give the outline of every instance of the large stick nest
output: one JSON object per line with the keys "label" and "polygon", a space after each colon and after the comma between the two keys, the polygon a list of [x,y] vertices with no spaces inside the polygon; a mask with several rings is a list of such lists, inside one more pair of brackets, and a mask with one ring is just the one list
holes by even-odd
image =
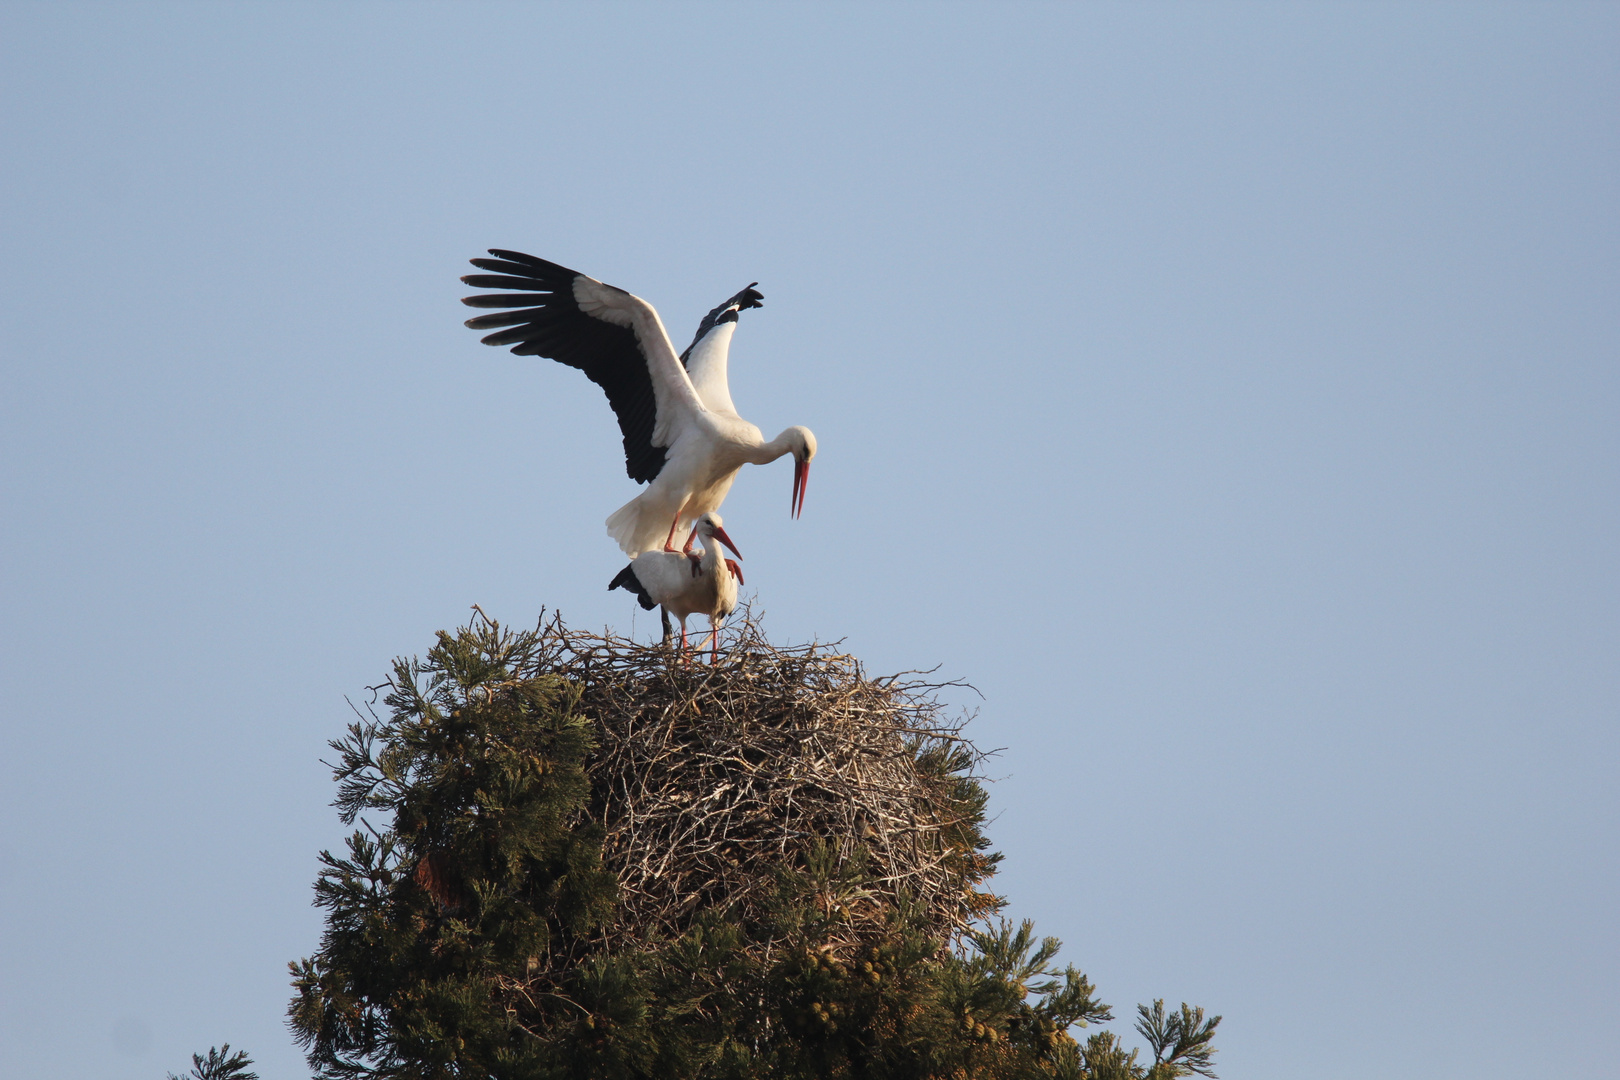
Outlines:
{"label": "large stick nest", "polygon": [[596,723],[598,746],[590,765],[593,793],[588,814],[606,829],[605,861],[620,882],[620,919],[608,934],[621,940],[680,934],[700,910],[719,910],[746,924],[766,905],[783,869],[804,870],[816,855],[840,869],[853,860],[865,871],[860,889],[828,889],[817,901],[846,928],[835,936],[834,949],[852,948],[903,901],[922,913],[930,933],[954,941],[972,920],[999,906],[999,898],[975,887],[993,870],[993,858],[979,852],[983,796],[975,771],[981,756],[961,734],[962,720],[946,720],[936,694],[951,683],[930,682],[925,671],[874,679],[833,643],[780,648],[766,640],[757,622],[746,615],[724,632],[717,664],[662,646],[574,631],[555,618],[542,625],[534,669],[564,675],[582,689],[581,709]]}

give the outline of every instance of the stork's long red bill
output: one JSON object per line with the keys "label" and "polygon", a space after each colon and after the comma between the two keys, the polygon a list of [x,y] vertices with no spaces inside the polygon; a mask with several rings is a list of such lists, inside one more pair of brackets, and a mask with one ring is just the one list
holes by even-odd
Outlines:
{"label": "stork's long red bill", "polygon": [[716,527],[712,534],[714,538],[722,543],[740,559],[742,558],[740,553],[722,527]]}
{"label": "stork's long red bill", "polygon": [[810,461],[795,459],[795,466],[791,513],[793,518],[797,519],[801,513],[808,482],[808,477]]}

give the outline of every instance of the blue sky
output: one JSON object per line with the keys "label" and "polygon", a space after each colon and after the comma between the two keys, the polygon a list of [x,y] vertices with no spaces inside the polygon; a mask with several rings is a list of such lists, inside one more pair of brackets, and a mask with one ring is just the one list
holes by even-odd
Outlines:
{"label": "blue sky", "polygon": [[154,1078],[223,1040],[251,1050],[267,1080],[305,1074],[282,1024],[289,962],[316,946],[315,853],[341,840],[322,757],[357,695],[478,605],[519,624],[555,608],[576,625],[653,630],[607,582],[623,563],[600,522],[632,494],[605,401],[577,372],[477,345],[456,279],[485,247],[531,250],[647,297],[682,345],[708,307],[757,279],[767,306],[744,316],[732,352],[733,397],[767,435],[801,422],[821,441],[802,521],[788,521],[789,465],[746,469],[724,509],[770,631],[782,640],[841,639],[876,672],[935,666],[978,687],[976,738],[992,749],[1000,890],[1094,979],[1121,1016],[1157,996],[1223,1013],[1218,1070],[1231,1079],[1620,1075],[1603,1039],[1619,984],[1617,799],[1620,255],[1620,13],[1611,5],[389,5],[8,3],[0,7],[0,580],[5,749],[0,764],[0,1072],[18,1076]]}

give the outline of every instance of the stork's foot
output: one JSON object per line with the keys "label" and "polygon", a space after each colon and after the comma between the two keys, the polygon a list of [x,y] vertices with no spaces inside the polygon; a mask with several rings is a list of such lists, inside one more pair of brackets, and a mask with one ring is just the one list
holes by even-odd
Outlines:
{"label": "stork's foot", "polygon": [[698,553],[686,552],[686,557],[690,564],[692,577],[696,578],[701,575],[702,554]]}

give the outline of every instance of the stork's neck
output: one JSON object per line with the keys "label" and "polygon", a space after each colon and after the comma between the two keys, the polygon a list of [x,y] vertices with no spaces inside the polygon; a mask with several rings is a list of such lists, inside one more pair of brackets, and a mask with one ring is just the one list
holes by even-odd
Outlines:
{"label": "stork's neck", "polygon": [[768,464],[793,451],[794,445],[791,428],[771,440],[749,450],[747,461],[752,464]]}
{"label": "stork's neck", "polygon": [[713,535],[704,537],[704,550],[700,565],[704,573],[716,575],[723,564],[720,543]]}

